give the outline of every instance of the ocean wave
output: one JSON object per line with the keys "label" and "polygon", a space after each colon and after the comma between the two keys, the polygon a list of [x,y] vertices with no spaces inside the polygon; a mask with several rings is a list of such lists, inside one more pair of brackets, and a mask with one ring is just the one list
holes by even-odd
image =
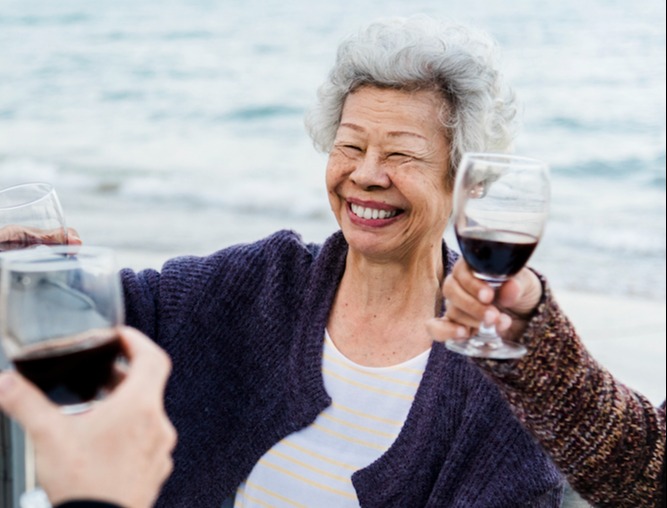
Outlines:
{"label": "ocean wave", "polygon": [[304,109],[300,107],[289,106],[282,104],[266,104],[264,105],[256,105],[241,107],[223,115],[219,118],[223,120],[239,121],[255,121],[273,118],[290,117],[297,116],[301,117],[304,113]]}
{"label": "ocean wave", "polygon": [[[151,246],[169,250],[187,242],[231,240],[291,223],[298,230],[329,231],[333,221],[323,186],[325,161],[319,160],[303,130],[303,114],[332,63],[338,42],[365,20],[409,11],[442,12],[441,2],[434,0],[360,2],[353,13],[340,3],[259,1],[239,2],[125,0],[109,3],[82,1],[18,0],[4,3],[0,13],[0,78],[6,85],[0,95],[0,187],[37,179],[54,183],[68,215],[85,230],[101,233],[95,238],[120,245]],[[665,294],[665,27],[654,20],[664,18],[665,3],[643,0],[631,10],[621,2],[563,0],[546,5],[524,1],[514,10],[501,3],[487,0],[472,12],[466,3],[452,3],[448,14],[489,29],[502,43],[506,70],[523,104],[524,129],[517,140],[517,152],[545,159],[552,167],[552,212],[538,257],[553,276],[571,286],[659,295]]]}
{"label": "ocean wave", "polygon": [[34,27],[48,25],[65,26],[77,24],[83,25],[88,23],[93,19],[91,15],[80,12],[70,12],[70,13],[15,15],[0,15],[0,26],[25,26]]}

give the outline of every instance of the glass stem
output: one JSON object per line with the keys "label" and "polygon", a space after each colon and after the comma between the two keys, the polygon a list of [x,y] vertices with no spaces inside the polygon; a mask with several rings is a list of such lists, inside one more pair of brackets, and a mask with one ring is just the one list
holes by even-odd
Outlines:
{"label": "glass stem", "polygon": [[476,336],[473,340],[474,345],[478,346],[478,347],[495,348],[501,345],[502,341],[498,334],[494,325],[487,326],[481,323],[479,327],[478,332]]}
{"label": "glass stem", "polygon": [[[502,339],[498,334],[494,324],[487,326],[482,322],[479,326],[477,335],[473,340],[473,344],[478,347],[484,347],[492,349],[500,347],[502,344]],[[502,285],[502,282],[492,281],[487,280],[487,282],[494,292]]]}

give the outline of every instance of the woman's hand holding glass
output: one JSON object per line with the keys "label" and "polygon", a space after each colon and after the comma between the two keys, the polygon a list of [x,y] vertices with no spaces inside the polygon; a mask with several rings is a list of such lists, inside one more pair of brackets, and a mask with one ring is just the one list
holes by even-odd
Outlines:
{"label": "woman's hand holding glass", "polygon": [[[547,218],[550,195],[549,171],[547,165],[539,160],[503,154],[467,153],[463,157],[457,172],[454,193],[453,221],[462,256],[468,266],[473,277],[487,284],[476,292],[480,304],[490,304],[494,299],[494,289],[498,289],[513,276],[521,272],[541,238]],[[477,322],[477,331],[467,339],[453,338],[445,342],[448,348],[463,355],[497,359],[507,359],[518,358],[527,352],[523,345],[502,339],[496,331],[494,310],[488,308]],[[469,301],[471,308],[466,314],[479,317],[473,301]]]}
{"label": "woman's hand holding glass", "polygon": [[468,340],[481,321],[488,326],[494,326],[505,340],[518,342],[526,328],[528,319],[532,315],[540,301],[543,290],[541,282],[532,270],[525,268],[505,282],[494,291],[488,284],[476,277],[471,269],[463,259],[459,259],[455,264],[452,271],[443,282],[442,293],[446,303],[445,317],[433,319],[426,323],[432,337],[438,341],[445,341],[454,338],[458,340]]}

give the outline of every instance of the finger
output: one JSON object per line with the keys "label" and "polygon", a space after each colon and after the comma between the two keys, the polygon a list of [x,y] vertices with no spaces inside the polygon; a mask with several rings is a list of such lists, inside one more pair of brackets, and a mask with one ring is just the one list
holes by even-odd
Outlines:
{"label": "finger", "polygon": [[0,228],[0,241],[4,242],[21,244],[24,245],[29,245],[32,234],[27,228],[11,224]]}
{"label": "finger", "polygon": [[47,231],[34,229],[32,233],[35,239],[41,242],[49,244],[64,244],[68,243],[68,232],[64,229],[59,228]]}
{"label": "finger", "polygon": [[48,230],[39,228],[11,225],[2,229],[2,234],[0,236],[3,241],[10,241],[19,243],[27,246],[35,244],[48,244],[53,245],[66,243],[67,239],[67,233],[63,228],[59,228]]}
{"label": "finger", "polygon": [[432,339],[440,342],[455,338],[460,339],[467,338],[469,335],[469,329],[446,318],[434,318],[427,321],[426,324],[427,329]]}
{"label": "finger", "polygon": [[460,286],[466,290],[471,295],[478,299],[481,303],[488,304],[492,303],[495,297],[495,291],[484,281],[475,276],[473,272],[467,264],[461,259],[459,259],[453,268],[452,275],[458,282]]}
{"label": "finger", "polygon": [[178,435],[176,430],[172,423],[165,415],[165,430],[167,446],[167,449],[170,455],[173,452],[177,444],[178,439]]}
{"label": "finger", "polygon": [[161,396],[171,370],[171,362],[167,354],[152,341],[138,330],[128,327],[119,327],[121,342],[128,358],[129,364],[124,382],[119,386],[118,391],[123,390],[131,391],[138,390],[145,392],[152,389],[151,396],[157,392]]}
{"label": "finger", "polygon": [[512,319],[509,315],[505,314],[499,314],[498,318],[495,320],[494,324],[498,332],[503,332],[507,330],[511,327],[512,323]]}
{"label": "finger", "polygon": [[40,433],[41,429],[53,423],[55,419],[64,418],[62,414],[56,405],[50,402],[40,390],[16,372],[8,371],[0,373],[0,409],[24,427],[29,434],[34,435]]}
{"label": "finger", "polygon": [[534,272],[528,269],[524,269],[515,276],[510,279],[498,290],[497,301],[500,306],[516,315],[521,316],[529,315],[538,304],[542,296],[542,283]]}
{"label": "finger", "polygon": [[484,319],[484,315],[490,306],[480,302],[476,296],[470,293],[464,288],[459,279],[453,276],[448,276],[443,285],[443,293],[445,297],[445,316],[451,320],[459,323],[465,326],[476,326]]}
{"label": "finger", "polygon": [[105,387],[108,392],[112,392],[114,390],[124,381],[127,376],[127,372],[129,367],[127,361],[126,357],[121,357],[116,360],[113,366],[111,374],[111,378]]}
{"label": "finger", "polygon": [[83,243],[78,233],[75,229],[71,227],[67,229],[67,243],[71,245],[80,245]]}
{"label": "finger", "polygon": [[504,307],[509,308],[514,305],[520,296],[522,288],[520,283],[515,278],[511,278],[506,281],[503,284],[497,291],[497,300],[498,304]]}

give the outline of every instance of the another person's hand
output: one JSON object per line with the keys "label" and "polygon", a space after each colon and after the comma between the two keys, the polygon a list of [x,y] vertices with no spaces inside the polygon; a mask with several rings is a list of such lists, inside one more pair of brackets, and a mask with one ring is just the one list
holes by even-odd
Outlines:
{"label": "another person's hand", "polygon": [[34,443],[38,481],[54,505],[69,500],[81,499],[107,501],[128,508],[146,508],[152,506],[163,483],[172,471],[172,451],[176,442],[176,433],[165,413],[163,403],[164,387],[170,371],[170,361],[165,353],[149,339],[135,329],[121,328],[121,341],[130,364],[123,379],[110,395],[87,412],[76,415],[65,415],[35,387],[15,372],[0,372],[0,408],[22,425]]}
{"label": "another person's hand", "polygon": [[453,270],[446,278],[443,284],[442,292],[446,302],[446,312],[443,318],[429,320],[426,325],[434,340],[443,341],[452,338],[467,338],[483,322],[487,325],[495,324],[499,332],[503,337],[516,340],[525,331],[527,320],[538,305],[543,291],[541,282],[535,273],[529,269],[524,268],[495,291],[485,282],[475,277],[469,266],[460,258],[455,264]]}
{"label": "another person's hand", "polygon": [[49,244],[53,245],[66,243],[72,245],[80,245],[82,242],[76,230],[72,228],[67,229],[66,239],[62,229],[46,230],[15,225],[8,225],[0,228],[0,243],[22,247],[39,244]]}

